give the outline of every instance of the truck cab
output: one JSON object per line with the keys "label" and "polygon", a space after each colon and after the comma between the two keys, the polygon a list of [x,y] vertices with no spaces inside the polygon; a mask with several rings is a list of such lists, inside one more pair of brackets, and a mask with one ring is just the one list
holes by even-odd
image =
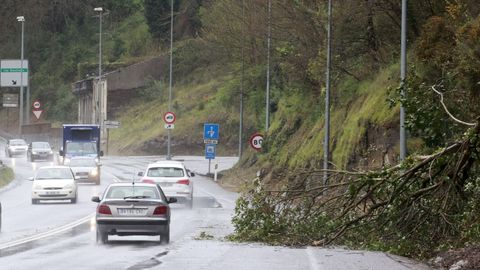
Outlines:
{"label": "truck cab", "polygon": [[63,164],[67,164],[74,157],[88,157],[95,158],[98,162],[101,156],[103,156],[103,151],[100,150],[100,129],[99,125],[75,124],[64,124],[63,127],[63,136],[62,149],[58,152],[63,159]]}

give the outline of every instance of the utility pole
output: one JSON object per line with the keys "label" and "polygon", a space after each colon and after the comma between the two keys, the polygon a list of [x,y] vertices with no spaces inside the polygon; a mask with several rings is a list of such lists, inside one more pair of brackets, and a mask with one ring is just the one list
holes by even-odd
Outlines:
{"label": "utility pole", "polygon": [[24,87],[23,76],[24,71],[23,73],[24,65],[23,67],[24,61],[24,24],[25,20],[24,16],[17,16],[17,21],[21,22],[21,62],[20,83],[20,100],[19,121],[19,133],[21,136],[22,130],[23,121],[24,115],[23,117],[24,111],[24,90],[23,85]]}
{"label": "utility pole", "polygon": [[[173,22],[174,24],[173,15],[173,11],[174,11],[173,7],[174,5],[173,0],[171,0],[171,20],[170,47],[170,60],[169,81],[169,112],[173,111],[172,110],[172,79],[173,59]],[[171,161],[171,129],[167,129],[168,136],[167,151],[167,155],[166,159]]]}
{"label": "utility pole", "polygon": [[268,18],[267,49],[267,72],[266,93],[266,116],[265,131],[268,132],[270,119],[269,121],[270,111],[270,57],[271,37],[271,0],[268,0]]}
{"label": "utility pole", "polygon": [[241,60],[242,64],[240,92],[240,110],[239,131],[239,159],[241,159],[243,150],[243,113],[244,91],[244,46],[245,32],[244,28],[245,22],[245,2],[246,1],[242,0],[242,32],[241,53]]}
{"label": "utility pole", "polygon": [[324,162],[323,167],[324,171],[323,180],[323,186],[326,186],[328,183],[328,172],[330,157],[330,151],[329,145],[330,137],[330,87],[331,81],[330,83],[331,57],[331,47],[332,25],[332,0],[328,0],[328,11],[327,46],[327,59],[326,82],[325,107],[325,128],[324,151]]}
{"label": "utility pole", "polygon": [[[407,44],[406,37],[407,27],[406,23],[407,19],[407,0],[402,0],[402,10],[401,33],[401,77],[400,75],[401,83],[401,99],[403,100],[405,97],[405,91],[406,69],[406,61],[407,63],[406,54],[406,42]],[[405,109],[402,103],[401,105],[400,110],[400,160],[405,160],[407,151],[406,142],[405,119]]]}
{"label": "utility pole", "polygon": [[98,57],[99,61],[98,66],[98,73],[97,90],[95,94],[94,93],[95,113],[95,120],[96,124],[103,125],[103,123],[101,123],[101,115],[102,117],[100,102],[101,97],[102,79],[102,27],[103,13],[103,9],[102,7],[98,7],[93,9],[95,10],[93,11],[99,12],[99,53]]}

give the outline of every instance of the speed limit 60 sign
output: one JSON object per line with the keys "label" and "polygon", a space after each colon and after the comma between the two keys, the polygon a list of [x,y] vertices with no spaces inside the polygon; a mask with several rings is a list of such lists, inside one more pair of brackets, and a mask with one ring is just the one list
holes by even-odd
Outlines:
{"label": "speed limit 60 sign", "polygon": [[249,142],[252,148],[258,151],[261,150],[263,141],[264,139],[263,135],[258,133],[255,133],[250,137]]}

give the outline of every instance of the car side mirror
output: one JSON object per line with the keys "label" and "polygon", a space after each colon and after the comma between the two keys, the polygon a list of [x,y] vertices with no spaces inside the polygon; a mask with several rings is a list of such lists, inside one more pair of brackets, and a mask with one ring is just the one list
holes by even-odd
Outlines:
{"label": "car side mirror", "polygon": [[171,197],[168,199],[168,203],[171,204],[172,203],[176,203],[178,201],[177,198],[173,197]]}
{"label": "car side mirror", "polygon": [[34,180],[34,177],[31,177],[27,178],[27,180],[32,181]]}
{"label": "car side mirror", "polygon": [[137,176],[143,177],[142,176],[145,174],[142,172],[138,172]]}
{"label": "car side mirror", "polygon": [[100,151],[99,155],[102,156],[104,156],[104,152],[102,151]]}
{"label": "car side mirror", "polygon": [[190,176],[193,177],[195,177],[195,173],[191,172],[190,171]]}
{"label": "car side mirror", "polygon": [[91,199],[92,203],[93,202],[99,203],[100,201],[100,200],[99,196],[93,196]]}

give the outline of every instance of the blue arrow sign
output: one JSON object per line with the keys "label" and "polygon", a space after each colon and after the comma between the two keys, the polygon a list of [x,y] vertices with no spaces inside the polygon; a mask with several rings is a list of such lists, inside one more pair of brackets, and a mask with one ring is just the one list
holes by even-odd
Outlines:
{"label": "blue arrow sign", "polygon": [[213,124],[205,123],[204,126],[204,140],[218,140],[219,138],[219,124]]}
{"label": "blue arrow sign", "polygon": [[205,147],[205,158],[208,159],[215,159],[216,153],[216,145],[214,144],[206,144]]}

